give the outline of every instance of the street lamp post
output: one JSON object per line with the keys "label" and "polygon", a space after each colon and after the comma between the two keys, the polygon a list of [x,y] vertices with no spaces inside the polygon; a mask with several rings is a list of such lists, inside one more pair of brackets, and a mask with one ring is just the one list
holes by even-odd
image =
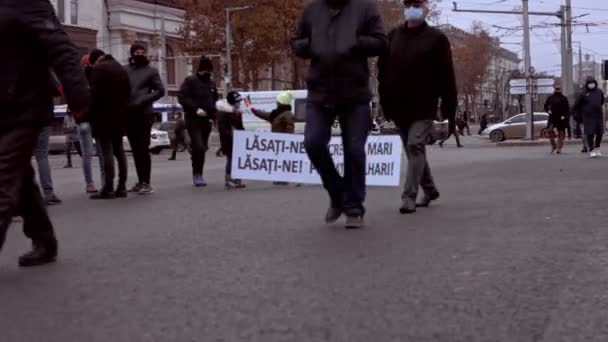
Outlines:
{"label": "street lamp post", "polygon": [[226,13],[226,65],[225,88],[225,92],[224,97],[226,97],[232,86],[232,69],[231,46],[232,42],[231,17],[231,13],[239,11],[243,11],[251,8],[251,6],[244,6],[242,7],[231,7],[225,9]]}

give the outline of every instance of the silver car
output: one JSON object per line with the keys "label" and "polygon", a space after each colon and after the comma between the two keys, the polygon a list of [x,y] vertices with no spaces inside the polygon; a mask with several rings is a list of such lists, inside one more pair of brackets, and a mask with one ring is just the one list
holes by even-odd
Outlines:
{"label": "silver car", "polygon": [[[504,121],[504,122],[492,125],[482,132],[483,135],[488,135],[490,140],[493,142],[500,142],[509,139],[520,139],[526,137],[527,122],[529,121],[529,115],[524,113],[516,115]],[[547,127],[549,116],[547,113],[534,113],[534,134],[536,138],[543,137],[543,138],[547,137]]]}

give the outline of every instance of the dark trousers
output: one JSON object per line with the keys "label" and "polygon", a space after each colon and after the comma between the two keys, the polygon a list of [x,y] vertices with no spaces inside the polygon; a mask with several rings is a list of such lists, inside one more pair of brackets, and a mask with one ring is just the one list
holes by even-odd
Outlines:
{"label": "dark trousers", "polygon": [[117,135],[115,136],[105,136],[96,138],[97,143],[103,156],[102,161],[104,172],[104,179],[102,192],[113,192],[114,190],[115,167],[114,158],[116,158],[119,176],[117,190],[126,190],[126,184],[128,172],[127,161],[123,145],[123,139],[121,135]]}
{"label": "dark trousers", "polygon": [[183,134],[176,134],[176,136],[173,142],[172,143],[172,153],[171,158],[174,159],[176,158],[178,150],[182,146],[187,149],[188,147],[186,143],[185,135]]}
{"label": "dark trousers", "polygon": [[589,151],[593,151],[594,149],[598,149],[601,147],[601,143],[603,138],[603,134],[589,134],[585,137],[587,137],[587,143],[589,147]]}
{"label": "dark trousers", "polygon": [[131,148],[134,160],[139,183],[150,185],[151,173],[151,157],[149,149],[151,136],[152,118],[144,115],[141,115],[136,118],[130,119],[128,129],[128,138]]}
{"label": "dark trousers", "polygon": [[420,187],[429,195],[437,192],[426,155],[426,146],[433,127],[433,120],[420,120],[400,128],[403,142],[408,160],[406,180],[403,196],[403,200],[416,201]]}
{"label": "dark trousers", "polygon": [[[307,107],[307,114],[305,132],[305,148],[312,163],[319,173],[325,188],[329,194],[332,208],[343,208],[346,212],[354,215],[363,213],[366,194],[366,156],[365,147],[371,128],[371,111],[368,104],[361,104],[345,106],[329,107],[321,104],[308,102]],[[344,158],[344,177],[340,175],[334,163],[328,147],[331,138],[332,126],[337,117],[342,131]]]}
{"label": "dark trousers", "polygon": [[191,139],[192,161],[192,171],[193,175],[203,175],[203,170],[205,162],[209,139],[212,129],[212,124],[210,120],[206,119],[194,119],[186,121],[186,127]]}
{"label": "dark trousers", "polygon": [[30,128],[15,128],[7,131],[0,131],[0,250],[5,235],[13,216],[19,215],[23,217],[23,227],[25,235],[35,243],[43,244],[55,240],[54,230],[43,201],[39,188],[34,179],[34,173],[31,163],[32,154],[40,129]]}

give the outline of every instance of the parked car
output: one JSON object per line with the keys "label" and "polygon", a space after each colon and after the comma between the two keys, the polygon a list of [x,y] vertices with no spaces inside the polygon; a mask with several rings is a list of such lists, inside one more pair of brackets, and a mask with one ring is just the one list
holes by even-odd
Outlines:
{"label": "parked car", "polygon": [[[151,137],[149,149],[152,154],[160,154],[164,148],[171,148],[171,144],[168,133],[159,130],[155,128],[152,128],[151,133]],[[131,151],[131,147],[128,138],[124,136],[123,140],[123,144],[125,151]]]}
{"label": "parked car", "polygon": [[[500,123],[490,126],[482,132],[482,135],[487,135],[492,142],[499,142],[510,139],[518,139],[524,138],[528,135],[526,131],[529,118],[528,114],[522,113],[514,116]],[[547,127],[549,116],[547,113],[538,112],[533,114],[534,124],[534,134],[536,138],[541,137],[547,137]]]}
{"label": "parked car", "polygon": [[[164,122],[154,123],[153,128],[163,132],[167,133],[170,141],[170,146],[174,146],[175,140],[176,140],[175,129],[177,122],[175,121],[168,121]],[[186,145],[190,145],[190,137],[187,131],[188,130],[184,130],[185,138]],[[186,146],[184,146],[181,148],[186,148]],[[183,152],[183,150],[179,151]]]}

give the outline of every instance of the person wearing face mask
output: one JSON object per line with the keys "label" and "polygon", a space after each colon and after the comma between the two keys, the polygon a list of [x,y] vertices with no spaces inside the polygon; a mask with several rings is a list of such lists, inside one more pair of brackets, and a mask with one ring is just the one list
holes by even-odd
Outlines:
{"label": "person wearing face mask", "polygon": [[213,127],[212,121],[215,117],[217,111],[215,106],[216,102],[219,98],[215,82],[211,79],[213,68],[213,63],[207,56],[201,56],[197,73],[185,79],[180,89],[178,99],[185,112],[186,128],[190,137],[192,153],[192,162],[193,184],[197,187],[202,187],[207,185],[203,177],[203,172],[206,153],[208,149],[209,137]]}
{"label": "person wearing face mask", "polygon": [[[308,97],[306,114],[305,145],[309,158],[319,173],[330,198],[330,206],[324,220],[329,224],[334,223],[345,213],[347,229],[362,228],[365,212],[364,203],[366,195],[366,157],[365,146],[372,124],[370,103],[372,98],[369,82],[368,58],[377,56],[384,51],[387,42],[377,4],[375,0],[314,0],[307,5],[297,27],[297,31],[291,42],[292,49],[298,57],[311,60],[308,75]],[[344,162],[345,167],[344,178],[340,175],[333,162],[328,147],[331,136],[331,128],[337,117],[340,124],[345,153]]]}
{"label": "person wearing face mask", "polygon": [[585,88],[578,98],[573,109],[579,116],[582,120],[585,137],[587,139],[588,149],[591,158],[597,158],[602,156],[600,149],[605,127],[603,112],[603,106],[605,102],[605,95],[598,87],[598,83],[594,78],[589,77],[586,82]]}
{"label": "person wearing face mask", "polygon": [[[379,58],[379,92],[381,103],[386,117],[394,122],[399,127],[409,162],[400,212],[404,214],[415,213],[417,207],[427,207],[440,196],[432,176],[426,154],[426,144],[431,134],[439,103],[442,117],[449,121],[449,133],[455,133],[455,117],[457,106],[457,91],[450,43],[446,35],[439,30],[428,25],[425,19],[429,12],[428,0],[403,0],[405,23],[389,33],[389,49]],[[416,203],[420,186],[424,192],[421,202]]]}
{"label": "person wearing face mask", "polygon": [[547,127],[550,137],[551,149],[552,147],[551,153],[561,154],[566,133],[566,131],[569,125],[570,115],[570,106],[567,98],[562,93],[561,87],[555,87],[555,92],[547,100],[544,107],[545,111],[549,114],[548,127]]}
{"label": "person wearing face mask", "polygon": [[132,151],[138,178],[138,183],[129,191],[144,195],[154,193],[150,182],[151,178],[151,158],[149,148],[151,136],[151,130],[153,122],[153,103],[162,98],[165,94],[165,89],[161,80],[160,75],[157,69],[150,66],[150,62],[146,56],[146,49],[143,45],[137,44],[133,44],[130,49],[131,57],[128,64],[125,68],[129,76],[131,85],[131,96],[129,105],[128,126],[127,134]]}

